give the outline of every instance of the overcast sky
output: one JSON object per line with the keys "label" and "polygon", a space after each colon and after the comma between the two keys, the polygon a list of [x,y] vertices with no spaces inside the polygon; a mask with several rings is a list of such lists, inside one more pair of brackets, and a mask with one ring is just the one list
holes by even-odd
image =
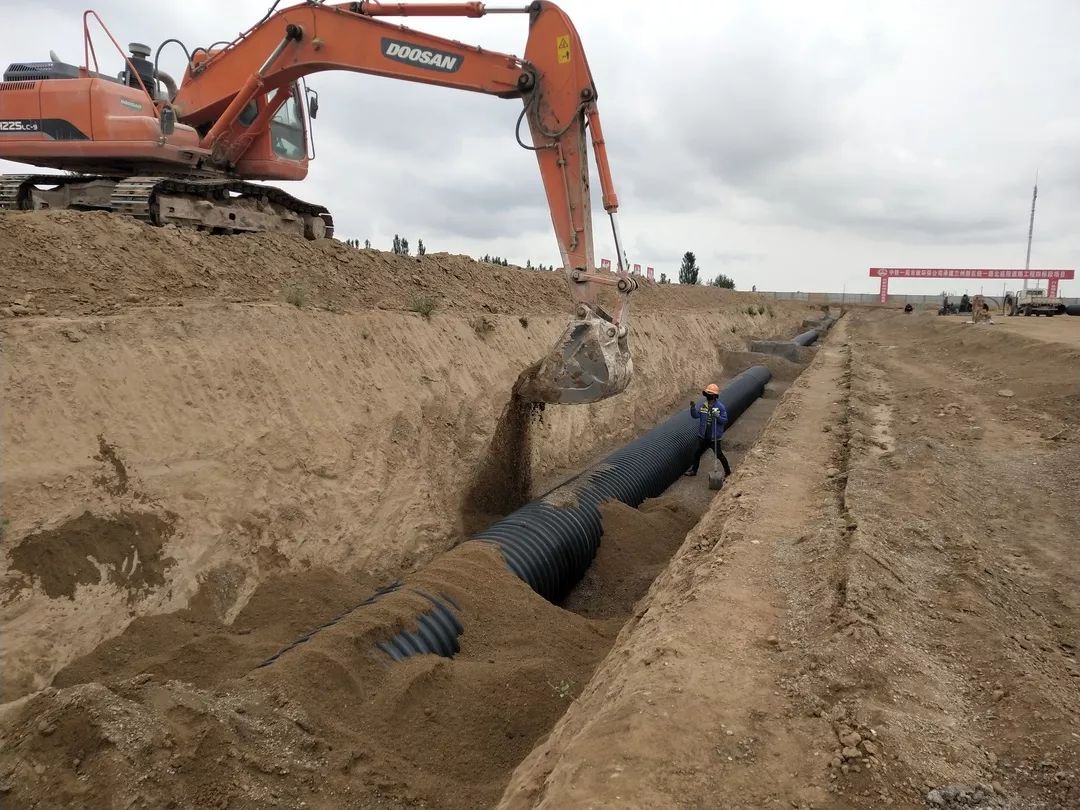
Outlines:
{"label": "overcast sky", "polygon": [[[707,278],[724,271],[743,289],[875,291],[870,266],[1023,267],[1032,181],[1038,168],[1040,184],[1032,267],[1080,267],[1080,3],[1075,0],[909,2],[827,2],[564,0],[562,6],[574,19],[593,69],[630,260],[675,275],[682,252],[694,250]],[[322,99],[315,131],[317,157],[306,182],[281,184],[291,194],[329,206],[341,238],[356,237],[388,250],[395,232],[433,251],[504,255],[517,262],[557,262],[558,253],[534,157],[516,145],[513,128],[521,103],[355,74],[327,72],[309,80]],[[121,43],[180,37],[191,47],[230,38],[262,17],[268,0],[191,0],[171,4],[129,0],[95,0],[94,5]],[[5,10],[5,61],[46,59],[51,47],[66,61],[81,62],[81,3],[68,0],[0,1]],[[515,54],[523,53],[528,20],[515,14],[476,19],[408,21],[414,27]],[[963,291],[965,282],[907,281],[893,283],[893,292]],[[594,220],[598,257],[615,257],[605,215],[597,202]],[[172,49],[162,61],[175,76],[182,71],[183,55]],[[1080,280],[1062,283],[1062,295],[1080,295]],[[0,161],[0,172],[21,169]]]}

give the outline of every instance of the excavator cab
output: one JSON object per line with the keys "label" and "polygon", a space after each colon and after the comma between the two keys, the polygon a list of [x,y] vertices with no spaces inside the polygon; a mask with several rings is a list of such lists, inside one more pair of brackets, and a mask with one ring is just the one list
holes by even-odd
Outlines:
{"label": "excavator cab", "polygon": [[306,177],[311,156],[308,148],[311,126],[311,106],[304,103],[305,96],[302,85],[298,82],[276,92],[260,95],[252,99],[237,117],[238,127],[249,129],[250,145],[236,164],[236,171],[246,178],[266,180],[298,180]]}

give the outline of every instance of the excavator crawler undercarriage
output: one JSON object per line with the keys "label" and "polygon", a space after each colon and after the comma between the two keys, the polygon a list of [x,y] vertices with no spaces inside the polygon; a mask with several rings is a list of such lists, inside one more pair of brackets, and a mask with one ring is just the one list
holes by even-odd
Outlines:
{"label": "excavator crawler undercarriage", "polygon": [[103,210],[131,217],[150,224],[191,227],[216,233],[279,232],[302,235],[309,239],[333,237],[333,219],[326,208],[302,201],[276,188],[238,180],[154,177],[114,177],[87,175],[0,175],[0,209],[21,210],[60,209]]}

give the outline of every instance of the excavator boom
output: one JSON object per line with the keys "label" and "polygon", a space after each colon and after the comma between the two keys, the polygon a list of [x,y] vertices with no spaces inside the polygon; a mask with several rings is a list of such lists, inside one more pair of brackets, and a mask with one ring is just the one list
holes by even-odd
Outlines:
{"label": "excavator boom", "polygon": [[[0,84],[0,123],[20,103],[43,120],[45,105],[79,120],[81,144],[27,132],[11,139],[0,127],[0,157],[64,168],[84,168],[110,175],[153,172],[154,177],[127,177],[111,185],[63,181],[64,193],[30,193],[28,183],[8,184],[9,197],[52,204],[74,200],[86,208],[104,194],[115,211],[137,211],[150,221],[197,222],[213,208],[221,229],[251,230],[283,224],[313,238],[324,235],[330,222],[327,212],[269,189],[261,198],[249,180],[300,179],[307,173],[307,121],[302,112],[300,83],[313,74],[329,70],[357,72],[523,101],[516,140],[536,155],[575,311],[556,348],[521,377],[516,392],[527,400],[554,403],[594,402],[625,390],[633,371],[628,346],[628,300],[638,283],[627,273],[615,214],[618,208],[597,107],[597,92],[578,34],[566,14],[553,3],[541,0],[526,5],[494,8],[481,3],[306,2],[271,12],[231,44],[189,52],[186,73],[178,84],[162,74],[144,46],[132,47],[121,82],[99,74],[88,28],[86,65],[70,78],[40,82],[41,88],[20,87],[21,102]],[[385,21],[394,17],[481,17],[493,13],[527,15],[530,30],[522,58],[471,46]],[[591,147],[596,161],[603,204],[612,221],[619,272],[598,269],[594,257],[588,152]],[[209,188],[255,200],[238,220],[235,202],[199,203]],[[87,89],[99,109],[110,106],[109,120],[99,122],[87,108]],[[530,143],[522,139],[521,124],[527,122]]]}

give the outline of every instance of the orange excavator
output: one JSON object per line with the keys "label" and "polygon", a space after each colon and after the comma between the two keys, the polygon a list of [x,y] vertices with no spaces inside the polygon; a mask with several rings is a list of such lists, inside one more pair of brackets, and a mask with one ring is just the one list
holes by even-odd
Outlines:
{"label": "orange excavator", "polygon": [[[518,144],[535,153],[576,311],[554,350],[523,375],[518,395],[535,402],[590,403],[624,391],[633,372],[628,345],[628,298],[638,285],[628,272],[616,218],[618,208],[596,103],[596,88],[577,32],[565,12],[547,0],[498,9],[479,2],[453,3],[307,2],[280,9],[278,0],[261,20],[234,40],[189,50],[180,40],[166,40],[152,56],[148,46],[132,43],[126,54],[93,10],[84,13],[84,65],[70,66],[51,53],[51,61],[10,64],[0,84],[0,158],[67,171],[63,174],[0,176],[0,208],[107,210],[152,224],[199,228],[216,233],[283,231],[316,239],[333,237],[333,220],[327,209],[257,182],[305,179],[311,158],[310,121],[318,112],[318,94],[307,87],[306,76],[322,71],[344,70],[522,100],[516,131]],[[522,58],[434,36],[383,20],[389,17],[478,17],[515,12],[529,17],[528,41]],[[587,146],[591,139],[605,208],[611,219],[618,261],[617,272],[598,269],[594,259]],[[90,28],[91,21],[100,26],[124,63],[116,76],[101,72]],[[186,68],[179,83],[158,67],[162,50],[170,44],[185,50]],[[531,144],[521,139],[521,121],[528,121]]]}

